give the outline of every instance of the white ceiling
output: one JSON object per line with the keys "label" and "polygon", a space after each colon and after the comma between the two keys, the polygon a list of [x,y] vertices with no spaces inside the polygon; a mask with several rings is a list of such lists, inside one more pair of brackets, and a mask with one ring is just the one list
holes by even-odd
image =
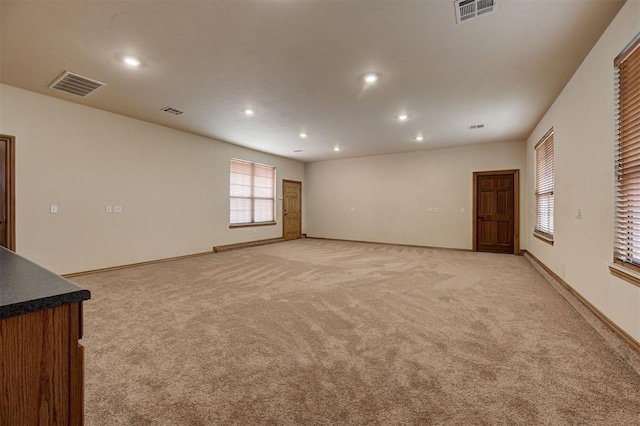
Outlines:
{"label": "white ceiling", "polygon": [[[320,1],[304,0],[216,1],[1,1],[0,82],[89,106],[306,162],[321,160],[410,151],[467,144],[525,140],[622,5],[623,0],[499,0],[496,11],[456,25],[453,0]],[[84,99],[48,87],[65,69],[108,84]],[[364,88],[361,77],[371,70],[383,76],[376,85]],[[124,55],[139,56],[143,65],[133,70],[120,62]],[[167,105],[185,111],[177,117],[160,110]],[[401,124],[395,117],[401,112],[409,113],[409,120]],[[249,107],[255,110],[254,117],[244,117],[243,110]],[[485,123],[485,129],[469,130],[467,125]],[[412,140],[419,132],[426,138],[422,143]],[[298,136],[302,130],[310,135],[304,140]]]}

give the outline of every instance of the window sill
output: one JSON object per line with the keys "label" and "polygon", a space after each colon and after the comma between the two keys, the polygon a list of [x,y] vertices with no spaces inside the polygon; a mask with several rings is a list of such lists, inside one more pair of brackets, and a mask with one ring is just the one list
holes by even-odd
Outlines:
{"label": "window sill", "polygon": [[231,229],[240,228],[255,227],[268,226],[272,226],[277,225],[277,222],[261,222],[257,223],[250,223],[234,224],[230,224],[229,227]]}
{"label": "window sill", "polygon": [[619,278],[637,286],[640,287],[640,273],[633,271],[618,264],[614,263],[609,263],[608,265],[611,274]]}
{"label": "window sill", "polygon": [[552,237],[542,234],[534,232],[533,235],[535,237],[546,243],[551,245],[552,247],[554,244],[554,242],[553,237]]}

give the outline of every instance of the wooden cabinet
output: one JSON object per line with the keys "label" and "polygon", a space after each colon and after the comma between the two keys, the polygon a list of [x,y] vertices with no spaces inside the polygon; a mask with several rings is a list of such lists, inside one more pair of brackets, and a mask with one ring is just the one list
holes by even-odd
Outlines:
{"label": "wooden cabinet", "polygon": [[82,425],[84,409],[83,384],[84,358],[83,347],[78,343],[82,336],[82,302],[77,302],[10,317],[0,320],[0,382],[2,386],[0,397],[0,426],[29,425]]}
{"label": "wooden cabinet", "polygon": [[82,337],[82,302],[91,298],[90,291],[81,288],[15,253],[0,246],[0,426],[63,425],[79,426],[83,424],[84,402],[84,353],[79,341]]}

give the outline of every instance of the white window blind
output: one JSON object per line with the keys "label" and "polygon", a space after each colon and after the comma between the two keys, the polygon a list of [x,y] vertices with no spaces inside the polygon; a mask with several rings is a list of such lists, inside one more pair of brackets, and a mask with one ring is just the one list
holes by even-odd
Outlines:
{"label": "white window blind", "polygon": [[235,159],[231,159],[230,168],[230,224],[249,224],[271,222],[275,222],[275,167]]}
{"label": "white window blind", "polygon": [[616,166],[615,234],[614,245],[614,262],[621,264],[632,269],[640,270],[640,95],[640,55],[640,40],[633,43],[620,55],[615,59],[615,110]]}
{"label": "white window blind", "polygon": [[535,224],[534,233],[549,241],[553,241],[554,227],[554,144],[553,129],[551,129],[535,147],[535,157],[536,161],[535,174]]}

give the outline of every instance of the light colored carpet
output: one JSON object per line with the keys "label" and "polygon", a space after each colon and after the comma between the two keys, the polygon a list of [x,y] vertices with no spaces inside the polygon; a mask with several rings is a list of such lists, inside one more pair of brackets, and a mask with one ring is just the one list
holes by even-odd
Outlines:
{"label": "light colored carpet", "polygon": [[84,304],[86,365],[86,419],[88,425],[347,424],[541,424],[640,425],[640,377],[605,345],[602,339],[522,257],[318,240],[305,239],[75,278],[75,282],[91,290],[93,299]]}

